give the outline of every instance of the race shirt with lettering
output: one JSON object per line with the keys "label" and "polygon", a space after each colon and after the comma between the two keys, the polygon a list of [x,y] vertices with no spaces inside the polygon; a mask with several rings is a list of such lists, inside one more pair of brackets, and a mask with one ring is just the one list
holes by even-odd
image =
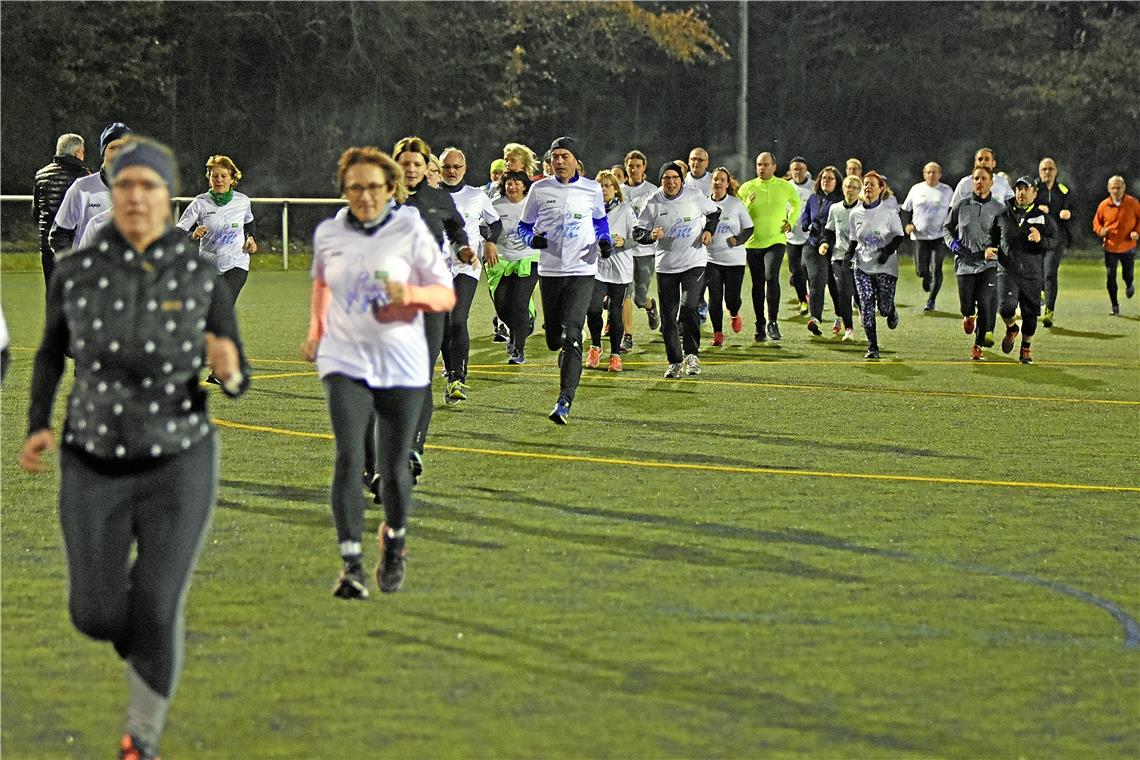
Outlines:
{"label": "race shirt with lettering", "polygon": [[207,229],[205,235],[199,239],[199,255],[212,262],[220,273],[236,268],[249,271],[250,256],[244,249],[246,238],[244,226],[254,220],[249,197],[235,190],[230,201],[220,207],[208,192],[196,196],[185,210],[176,226],[190,234],[201,225]]}

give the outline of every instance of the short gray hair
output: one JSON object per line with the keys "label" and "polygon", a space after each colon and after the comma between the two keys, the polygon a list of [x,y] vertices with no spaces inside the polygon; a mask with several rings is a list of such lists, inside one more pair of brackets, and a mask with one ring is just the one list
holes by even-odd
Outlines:
{"label": "short gray hair", "polygon": [[66,155],[77,156],[78,152],[84,148],[85,143],[84,139],[81,135],[73,133],[68,133],[60,136],[57,141],[56,148],[56,155]]}

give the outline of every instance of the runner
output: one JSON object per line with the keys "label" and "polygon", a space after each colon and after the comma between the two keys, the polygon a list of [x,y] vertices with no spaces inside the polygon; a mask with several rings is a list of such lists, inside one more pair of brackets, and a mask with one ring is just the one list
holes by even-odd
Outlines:
{"label": "runner", "polygon": [[732,332],[739,333],[743,328],[743,320],[739,313],[742,303],[741,291],[748,253],[742,244],[753,234],[752,220],[743,204],[733,193],[737,183],[728,168],[721,166],[713,170],[711,200],[722,211],[716,230],[707,249],[709,261],[706,267],[706,279],[709,296],[709,314],[714,332],[712,346],[723,346],[725,341],[723,326],[724,306],[728,308]]}
{"label": "runner", "polygon": [[954,257],[964,333],[975,335],[970,357],[976,361],[984,359],[983,348],[993,344],[992,336],[986,342],[985,329],[991,310],[996,311],[998,301],[996,279],[997,253],[985,250],[989,247],[989,237],[994,221],[1002,211],[1002,204],[994,198],[991,192],[993,173],[987,166],[979,166],[972,172],[973,191],[970,196],[952,205],[943,229],[944,241]]}
{"label": "runner", "polygon": [[899,315],[894,303],[899,267],[896,252],[904,239],[902,227],[897,208],[883,202],[888,187],[877,172],[869,171],[863,175],[863,202],[850,213],[848,229],[855,256],[854,280],[858,291],[862,324],[868,340],[866,359],[880,359],[880,348],[877,338],[876,311],[886,318],[888,328],[892,330],[898,326]]}
{"label": "runner", "polygon": [[942,227],[950,208],[950,202],[953,192],[949,186],[941,182],[941,166],[935,162],[928,162],[923,169],[923,181],[911,187],[901,207],[901,214],[905,232],[914,243],[914,262],[916,274],[920,277],[923,290],[929,294],[923,311],[935,311],[936,300],[943,281],[943,262],[948,251],[942,238]]}
{"label": "runner", "polygon": [[587,311],[587,322],[591,337],[591,346],[587,354],[585,367],[597,368],[600,362],[604,302],[608,303],[609,336],[611,347],[608,363],[608,371],[619,372],[623,370],[620,347],[624,329],[622,313],[625,296],[633,280],[633,260],[632,249],[637,246],[633,236],[635,220],[631,204],[623,202],[619,180],[611,171],[602,171],[595,177],[602,189],[613,250],[612,255],[599,260],[589,307]]}

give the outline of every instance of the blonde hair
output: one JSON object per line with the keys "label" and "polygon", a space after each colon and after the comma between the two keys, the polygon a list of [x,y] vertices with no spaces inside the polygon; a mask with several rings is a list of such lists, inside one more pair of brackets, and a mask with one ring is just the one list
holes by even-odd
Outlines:
{"label": "blonde hair", "polygon": [[398,164],[387,154],[372,145],[364,147],[350,147],[343,152],[338,162],[337,177],[337,185],[340,192],[344,193],[344,181],[346,172],[352,166],[360,164],[371,164],[377,166],[385,176],[385,183],[397,202],[401,203],[405,201],[408,194],[402,178],[402,172]]}
{"label": "blonde hair", "polygon": [[232,186],[236,186],[243,176],[242,173],[231,158],[221,154],[209,156],[209,158],[206,163],[206,178],[209,179],[211,169],[218,167],[224,168],[230,172],[232,179]]}
{"label": "blonde hair", "polygon": [[539,168],[538,160],[536,154],[528,146],[518,143],[507,143],[503,148],[503,159],[508,161],[513,157],[519,157],[523,162],[525,172],[530,175],[534,175],[538,172]]}
{"label": "blonde hair", "polygon": [[610,170],[602,170],[596,175],[595,180],[600,184],[607,182],[611,182],[615,190],[615,196],[619,202],[625,201],[621,189],[621,184],[617,179],[616,175]]}

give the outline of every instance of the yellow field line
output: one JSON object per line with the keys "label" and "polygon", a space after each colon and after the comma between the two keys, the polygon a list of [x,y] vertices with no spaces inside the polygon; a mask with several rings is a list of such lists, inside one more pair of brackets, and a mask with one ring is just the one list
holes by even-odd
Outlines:
{"label": "yellow field line", "polygon": [[[955,485],[971,485],[1123,493],[1140,493],[1140,487],[969,479],[922,476],[852,473],[756,467],[678,463],[529,452],[451,446],[438,444],[427,444],[427,449],[457,453],[544,460],[688,471],[795,476]],[[215,418],[214,423],[219,427],[304,438],[331,440],[333,436],[327,433],[315,433],[239,423]]]}

